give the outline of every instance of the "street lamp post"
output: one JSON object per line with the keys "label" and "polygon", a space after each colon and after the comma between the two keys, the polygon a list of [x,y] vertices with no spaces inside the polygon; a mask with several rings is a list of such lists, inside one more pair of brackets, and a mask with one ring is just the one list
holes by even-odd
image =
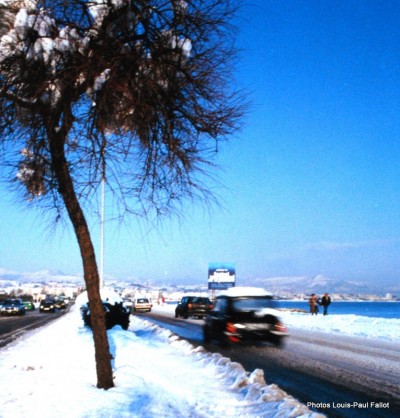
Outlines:
{"label": "street lamp post", "polygon": [[100,289],[104,286],[104,258],[105,236],[105,188],[106,172],[105,153],[106,141],[104,137],[101,146],[100,153],[102,161],[101,172],[101,203],[100,236],[100,267],[99,271]]}
{"label": "street lamp post", "polygon": [[101,208],[100,231],[100,269],[99,273],[100,283],[100,287],[101,289],[104,285],[104,250],[105,236],[104,232],[105,216],[105,184],[104,171],[103,174],[101,182]]}

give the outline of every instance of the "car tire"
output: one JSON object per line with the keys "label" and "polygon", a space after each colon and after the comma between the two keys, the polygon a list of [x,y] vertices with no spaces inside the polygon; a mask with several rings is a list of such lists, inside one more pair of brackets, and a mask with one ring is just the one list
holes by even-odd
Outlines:
{"label": "car tire", "polygon": [[284,338],[282,337],[275,337],[274,339],[273,337],[272,343],[275,347],[280,348],[282,348],[284,344]]}
{"label": "car tire", "polygon": [[231,347],[231,343],[228,338],[227,336],[223,335],[219,338],[219,341],[218,341],[221,348],[226,349],[230,349]]}
{"label": "car tire", "polygon": [[207,326],[204,326],[203,329],[203,342],[205,343],[209,343],[211,341],[211,337],[210,332]]}

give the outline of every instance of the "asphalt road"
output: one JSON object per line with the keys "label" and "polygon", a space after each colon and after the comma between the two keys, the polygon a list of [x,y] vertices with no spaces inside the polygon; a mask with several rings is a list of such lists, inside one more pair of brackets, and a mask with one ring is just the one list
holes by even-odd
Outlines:
{"label": "asphalt road", "polygon": [[388,418],[400,416],[400,353],[398,345],[390,342],[343,336],[299,330],[291,330],[285,346],[281,349],[268,345],[260,347],[235,347],[227,350],[215,345],[204,345],[202,338],[202,327],[203,321],[194,319],[184,320],[158,314],[152,313],[145,315],[147,319],[154,321],[195,345],[203,345],[207,350],[220,353],[241,364],[249,371],[259,368],[264,370],[265,379],[268,384],[275,384],[314,410],[322,413],[329,417],[347,417],[352,418],[381,417]]}
{"label": "asphalt road", "polygon": [[27,332],[43,325],[65,313],[63,310],[55,313],[41,313],[37,310],[33,311],[27,311],[24,316],[0,316],[0,347],[2,347],[22,336]]}

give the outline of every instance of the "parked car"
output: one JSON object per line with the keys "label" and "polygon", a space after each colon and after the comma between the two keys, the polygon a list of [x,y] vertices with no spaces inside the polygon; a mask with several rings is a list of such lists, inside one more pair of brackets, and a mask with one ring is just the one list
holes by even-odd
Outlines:
{"label": "parked car", "polygon": [[45,313],[50,312],[48,313],[53,313],[56,311],[56,307],[54,299],[46,298],[48,299],[45,299],[40,302],[39,309],[40,313]]}
{"label": "parked car", "polygon": [[150,312],[152,308],[153,305],[152,304],[149,300],[148,298],[135,298],[133,302],[133,307],[132,305],[133,312],[139,312],[137,311],[146,312]]}
{"label": "parked car", "polygon": [[[106,329],[110,329],[117,325],[121,325],[122,329],[127,330],[130,322],[129,317],[131,312],[129,308],[125,307],[122,302],[117,302],[113,304],[111,302],[103,300],[103,307],[106,314]],[[80,307],[82,318],[85,324],[86,325],[91,328],[91,313],[88,302]]]}
{"label": "parked car", "polygon": [[35,306],[33,302],[31,301],[23,301],[23,303],[25,307],[26,311],[31,311],[35,310]]}
{"label": "parked car", "polygon": [[1,315],[21,315],[21,316],[25,315],[26,308],[25,307],[21,299],[6,299],[2,304],[0,310]]}
{"label": "parked car", "polygon": [[[131,309],[125,306],[121,297],[113,288],[103,287],[100,292],[102,303],[105,314],[106,328],[110,329],[117,325],[121,326],[126,331],[129,327]],[[76,302],[80,308],[82,318],[84,322],[88,327],[92,327],[92,313],[89,304],[87,292],[83,292],[77,297]]]}
{"label": "parked car", "polygon": [[260,288],[233,287],[223,292],[217,296],[215,305],[213,309],[206,318],[203,328],[204,342],[209,342],[215,340],[226,346],[243,343],[250,344],[258,344],[264,342],[270,342],[277,346],[282,345],[284,338],[288,335],[286,327],[279,318],[279,314],[276,308],[276,302],[271,294]]}
{"label": "parked car", "polygon": [[184,296],[180,302],[177,306],[175,310],[175,318],[182,317],[186,319],[191,316],[195,317],[202,318],[212,309],[213,305],[209,298],[205,297],[193,296]]}

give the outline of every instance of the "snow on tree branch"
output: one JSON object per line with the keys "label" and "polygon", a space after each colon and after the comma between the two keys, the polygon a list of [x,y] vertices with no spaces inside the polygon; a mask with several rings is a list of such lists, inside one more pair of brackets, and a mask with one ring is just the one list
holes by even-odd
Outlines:
{"label": "snow on tree branch", "polygon": [[[29,131],[33,141],[40,139],[40,146],[35,148],[34,158],[48,160],[51,141],[62,141],[69,161],[83,190],[89,184],[98,181],[104,154],[108,156],[108,181],[114,181],[122,194],[127,193],[152,204],[168,205],[189,192],[197,183],[193,175],[210,165],[209,152],[216,149],[215,142],[235,129],[242,110],[234,94],[230,94],[226,88],[232,51],[224,31],[229,22],[230,2],[223,0],[195,1],[171,0],[92,0],[88,1],[68,0],[0,0],[0,103],[4,129],[12,123]],[[40,196],[55,185],[51,165],[46,170],[46,176],[33,176],[31,170],[39,170],[40,162],[34,167],[30,162],[23,161],[24,174],[19,176],[26,185],[29,178],[48,180],[50,185],[40,188]],[[124,173],[129,173],[129,182],[121,182]]]}

